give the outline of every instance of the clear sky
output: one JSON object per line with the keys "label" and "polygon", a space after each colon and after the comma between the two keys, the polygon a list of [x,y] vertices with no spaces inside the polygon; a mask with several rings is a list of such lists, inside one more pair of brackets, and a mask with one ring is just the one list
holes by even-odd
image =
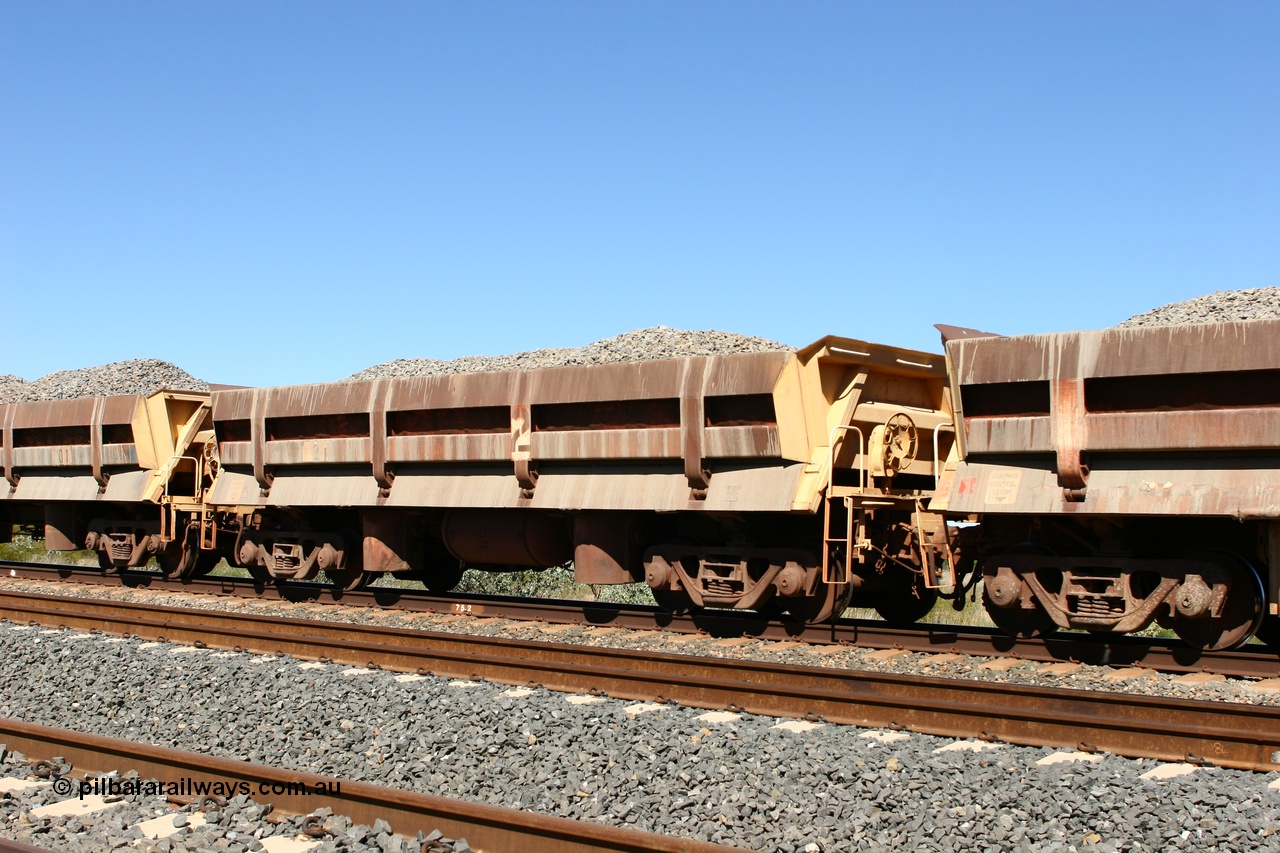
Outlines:
{"label": "clear sky", "polygon": [[26,376],[144,356],[169,359],[208,381],[260,385],[334,380],[391,357],[453,357],[583,343],[651,325],[725,329],[802,345],[830,333],[937,351],[936,321],[1013,333],[1107,326],[1148,308],[1219,289],[1280,285],[1280,2],[623,2],[157,2],[0,0],[0,372]]}

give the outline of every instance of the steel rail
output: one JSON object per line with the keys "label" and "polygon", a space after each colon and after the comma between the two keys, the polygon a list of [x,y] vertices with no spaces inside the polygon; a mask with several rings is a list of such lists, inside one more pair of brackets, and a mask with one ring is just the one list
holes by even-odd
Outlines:
{"label": "steel rail", "polygon": [[794,640],[817,644],[837,643],[872,649],[894,648],[923,653],[951,653],[992,657],[1010,657],[1041,662],[1069,661],[1106,666],[1142,666],[1164,672],[1210,672],[1228,676],[1256,678],[1280,677],[1280,654],[1258,643],[1235,650],[1201,651],[1179,642],[1131,635],[1105,639],[1067,631],[1043,638],[1015,639],[989,627],[928,624],[901,626],[870,620],[844,620],[831,624],[801,626],[730,611],[672,614],[652,606],[429,593],[381,586],[347,593],[318,584],[260,585],[248,579],[204,577],[182,582],[154,573],[103,574],[97,569],[0,561],[0,574],[17,578],[216,595],[231,597],[374,607],[412,612],[465,613],[472,616],[703,634],[716,637],[748,637],[770,640]]}
{"label": "steel rail", "polygon": [[371,825],[379,818],[386,820],[395,832],[412,837],[417,831],[438,829],[450,837],[465,837],[474,848],[492,851],[589,853],[602,850],[620,853],[726,853],[740,849],[696,840],[650,834],[633,829],[575,820],[328,777],[0,718],[0,734],[9,748],[33,758],[63,757],[77,774],[136,770],[141,778],[180,786],[184,780],[222,781],[231,785],[246,784],[255,802],[270,803],[282,813],[306,814],[326,806],[356,822]]}
{"label": "steel rail", "polygon": [[738,710],[771,716],[820,718],[836,723],[899,728],[952,737],[979,737],[1027,745],[1096,749],[1134,757],[1197,761],[1252,770],[1280,770],[1280,708],[927,677],[545,643],[477,636],[9,592],[0,590],[0,616],[14,621],[131,635],[149,639],[325,660],[345,664],[518,684],[534,683],[559,691],[597,692],[621,698],[671,701],[694,707]]}

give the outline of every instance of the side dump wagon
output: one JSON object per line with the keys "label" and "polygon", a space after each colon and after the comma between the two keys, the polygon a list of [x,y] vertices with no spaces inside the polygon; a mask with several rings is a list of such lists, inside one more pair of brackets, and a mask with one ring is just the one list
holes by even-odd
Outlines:
{"label": "side dump wagon", "polygon": [[795,353],[775,352],[214,392],[212,403],[220,469],[206,500],[217,513],[236,518],[234,556],[240,564],[275,577],[309,578],[319,571],[354,582],[367,573],[402,572],[440,589],[456,584],[459,562],[480,568],[547,567],[572,562],[579,581],[600,584],[644,581],[667,603],[725,607],[779,606],[805,618],[824,618],[840,606],[854,587],[906,589],[915,602],[929,591],[906,566],[936,565],[946,532],[924,506],[935,484],[935,452],[945,457],[952,440],[942,357],[832,336]]}
{"label": "side dump wagon", "polygon": [[203,510],[203,494],[212,474],[207,461],[214,456],[208,393],[163,391],[147,396],[99,397],[0,405],[0,420],[3,424],[0,465],[5,480],[0,485],[0,532],[6,542],[17,524],[44,538],[48,550],[97,550],[104,568],[140,567],[155,557],[168,573],[189,573],[197,561],[201,521],[209,532],[210,517]]}
{"label": "side dump wagon", "polygon": [[959,437],[962,460],[949,476],[947,508],[952,515],[982,518],[973,553],[982,562],[987,608],[997,623],[1016,634],[1038,633],[1056,626],[1101,631],[1134,631],[1157,619],[1194,645],[1216,649],[1244,642],[1277,609],[1280,560],[1280,320],[1007,337],[971,337],[947,342],[952,385],[963,428]]}

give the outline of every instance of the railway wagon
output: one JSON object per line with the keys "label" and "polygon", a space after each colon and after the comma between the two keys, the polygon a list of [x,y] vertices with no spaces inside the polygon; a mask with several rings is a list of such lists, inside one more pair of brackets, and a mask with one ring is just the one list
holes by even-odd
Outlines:
{"label": "railway wagon", "polygon": [[203,510],[202,496],[217,468],[208,393],[163,390],[147,396],[94,397],[0,405],[0,476],[0,541],[9,542],[15,525],[43,540],[48,551],[95,550],[103,567],[114,570],[142,566],[154,559],[167,574],[190,574],[200,567],[210,567],[218,561],[212,551],[198,548],[202,522],[208,545],[212,519]]}
{"label": "railway wagon", "polygon": [[590,584],[647,583],[659,603],[671,608],[704,607],[754,609],[812,622],[838,615],[855,591],[892,618],[916,618],[928,611],[947,563],[945,523],[926,509],[938,466],[953,444],[942,356],[830,336],[795,353],[771,352],[224,391],[211,395],[219,470],[205,498],[216,520],[217,547],[261,578],[307,580],[321,573],[341,585],[355,585],[387,571],[420,580],[432,591],[453,588],[465,566],[497,571],[572,565],[577,581]]}
{"label": "railway wagon", "polygon": [[1280,320],[1001,337],[943,328],[957,418],[964,424],[957,437],[960,462],[946,471],[943,497],[933,504],[956,518],[981,519],[961,544],[962,560],[981,569],[986,610],[1002,629],[1017,636],[1035,635],[1059,627],[1101,632],[1132,632],[1157,621],[1197,648],[1219,649],[1240,645],[1260,630],[1272,639],[1280,607]]}

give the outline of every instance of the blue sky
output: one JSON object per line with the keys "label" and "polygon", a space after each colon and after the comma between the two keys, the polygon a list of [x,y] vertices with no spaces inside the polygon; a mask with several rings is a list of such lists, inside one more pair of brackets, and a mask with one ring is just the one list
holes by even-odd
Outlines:
{"label": "blue sky", "polygon": [[0,2],[0,282],[6,314],[0,372],[26,376],[141,356],[167,358],[206,380],[247,385],[329,381],[391,357],[440,357],[576,345],[648,325],[725,329],[802,345],[830,333],[937,351],[936,321],[1013,333],[1107,326],[1151,307],[1215,290],[1280,285],[1280,4],[1269,2],[882,3],[634,2]]}

